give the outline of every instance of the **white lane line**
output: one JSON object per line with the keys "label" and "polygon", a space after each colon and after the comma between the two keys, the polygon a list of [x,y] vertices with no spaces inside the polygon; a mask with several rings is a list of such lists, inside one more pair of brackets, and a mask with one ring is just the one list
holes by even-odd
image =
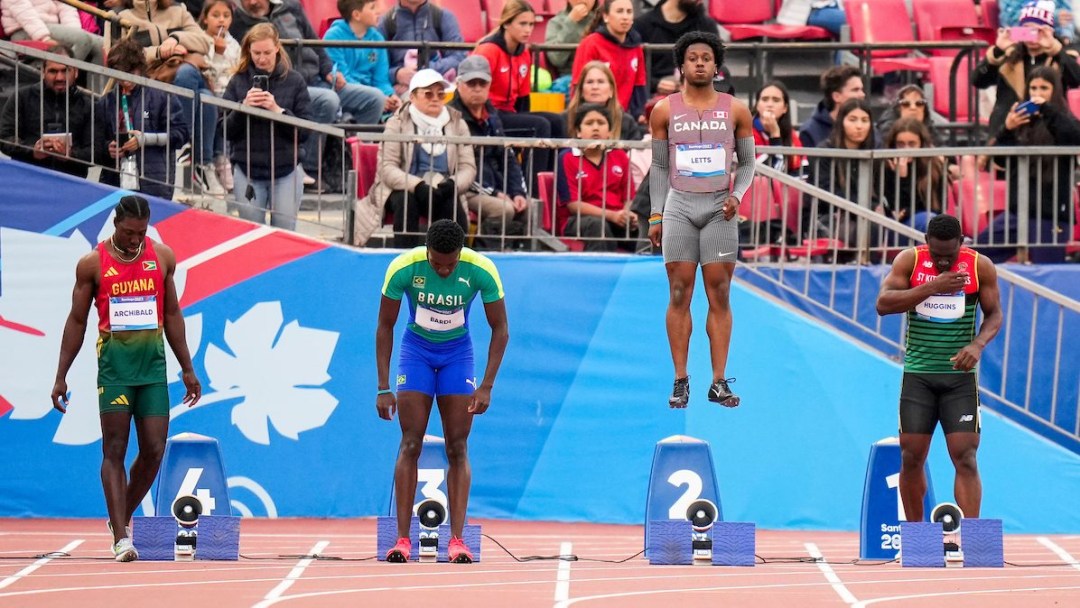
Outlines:
{"label": "white lane line", "polygon": [[[556,608],[560,608],[565,606],[570,594],[570,582],[571,562],[566,559],[560,559],[557,571],[557,579],[554,597]],[[572,554],[572,542],[564,542],[560,544],[559,556],[568,556]]]}
{"label": "white lane line", "polygon": [[[1078,586],[1054,587],[1030,587],[1026,588],[1010,587],[998,589],[984,589],[930,593],[883,597],[859,602],[852,608],[862,608],[880,603],[895,602],[904,602],[915,599],[940,598],[957,596],[962,597],[991,594],[1014,594],[1018,596],[1016,605],[1028,605],[1022,602],[1030,598],[1021,599],[1024,594],[1043,591],[1069,591],[1080,589]],[[939,605],[949,605],[949,602],[943,602]]]}
{"label": "white lane line", "polygon": [[1053,552],[1066,563],[1079,570],[1080,570],[1080,562],[1064,549],[1045,536],[1039,536],[1036,540],[1041,544]]}
{"label": "white lane line", "polygon": [[[263,601],[255,605],[255,608],[263,608],[271,605],[277,601],[300,577],[308,566],[315,561],[314,558],[305,558],[300,560],[297,564],[281,582],[265,596]],[[317,555],[329,545],[329,541],[322,540],[316,543],[309,552],[310,555]]]}
{"label": "white lane line", "polygon": [[[32,564],[24,568],[18,572],[0,581],[0,590],[7,587],[41,567],[53,559],[50,557],[43,557]],[[60,550],[59,553],[69,553],[84,542],[84,539],[78,539],[71,542]]]}
{"label": "white lane line", "polygon": [[808,551],[809,555],[817,560],[816,564],[823,574],[825,578],[831,585],[833,589],[846,604],[855,604],[858,600],[847,588],[829,564],[824,561],[822,554],[814,543],[805,543],[806,550]]}

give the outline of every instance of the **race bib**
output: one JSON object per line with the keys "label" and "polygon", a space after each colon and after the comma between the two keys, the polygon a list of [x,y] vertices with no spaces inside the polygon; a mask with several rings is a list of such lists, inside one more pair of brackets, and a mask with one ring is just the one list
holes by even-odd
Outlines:
{"label": "race bib", "polygon": [[915,311],[922,318],[934,322],[946,323],[953,322],[962,318],[965,312],[965,296],[963,292],[953,294],[940,294],[931,296],[916,306]]}
{"label": "race bib", "polygon": [[715,144],[701,143],[703,144],[676,144],[675,168],[678,175],[686,177],[712,177],[725,175],[727,166],[726,151],[723,147]]}
{"label": "race bib", "polygon": [[124,296],[110,297],[109,311],[110,319],[110,327],[112,332],[156,329],[158,325],[158,319],[156,301],[156,295],[148,295],[144,296]]}
{"label": "race bib", "polygon": [[453,330],[464,326],[465,322],[465,314],[464,309],[458,309],[452,312],[447,313],[422,307],[418,307],[416,313],[415,321],[418,326],[427,330],[436,332]]}

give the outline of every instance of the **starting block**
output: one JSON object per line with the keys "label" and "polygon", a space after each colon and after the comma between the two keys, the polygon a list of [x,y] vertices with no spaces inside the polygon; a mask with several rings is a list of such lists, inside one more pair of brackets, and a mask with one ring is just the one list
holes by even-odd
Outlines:
{"label": "starting block", "polygon": [[[899,490],[899,474],[901,466],[901,451],[898,438],[890,437],[876,442],[871,446],[864,485],[860,527],[860,559],[883,560],[894,560],[901,548],[901,524],[906,518]],[[935,501],[931,476],[928,465],[925,470],[927,489],[924,499],[924,513],[930,513]]]}
{"label": "starting block", "polygon": [[161,516],[133,518],[132,540],[141,559],[150,561],[235,560],[239,559],[239,540],[240,518],[232,516],[224,467],[217,439],[191,433],[182,433],[168,439],[158,479],[155,510]]}
{"label": "starting block", "polygon": [[708,442],[687,436],[675,435],[656,443],[649,485],[646,509],[645,553],[651,565],[705,565],[754,566],[755,528],[753,523],[723,522],[719,493],[711,451]]}
{"label": "starting block", "polygon": [[[450,516],[446,482],[449,466],[443,438],[431,435],[425,435],[418,463],[416,492],[413,501],[413,514],[409,537],[412,542],[410,561],[430,561],[421,558],[420,539],[422,535],[427,539],[433,535],[437,535],[437,562],[448,562],[447,549],[451,534],[448,522]],[[395,489],[392,482],[389,516],[377,517],[377,559],[384,562],[386,554],[397,543],[397,528],[395,512]],[[481,525],[465,523],[462,534],[462,539],[472,554],[474,563],[481,560]],[[423,503],[433,501],[442,507],[441,520],[436,526],[433,522],[422,522],[419,515]]]}
{"label": "starting block", "polygon": [[963,518],[959,508],[949,503],[944,503],[934,508],[931,516],[932,522],[902,523],[903,547],[901,554],[901,565],[905,567],[937,567],[952,566],[975,567],[1004,567],[1002,521],[998,519]]}

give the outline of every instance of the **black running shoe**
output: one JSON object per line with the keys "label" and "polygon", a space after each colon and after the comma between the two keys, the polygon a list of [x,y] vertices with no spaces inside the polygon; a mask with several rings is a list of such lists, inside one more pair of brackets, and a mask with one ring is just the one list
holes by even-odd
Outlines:
{"label": "black running shoe", "polygon": [[672,408],[686,408],[689,400],[689,376],[675,380],[672,394],[669,398],[669,406]]}
{"label": "black running shoe", "polygon": [[734,407],[738,406],[740,402],[740,398],[731,391],[728,384],[735,382],[735,378],[729,378],[727,379],[721,379],[712,384],[708,394],[708,400],[729,407]]}

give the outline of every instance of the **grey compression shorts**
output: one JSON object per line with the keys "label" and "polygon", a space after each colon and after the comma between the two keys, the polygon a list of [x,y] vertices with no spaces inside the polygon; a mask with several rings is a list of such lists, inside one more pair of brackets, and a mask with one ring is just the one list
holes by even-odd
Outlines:
{"label": "grey compression shorts", "polygon": [[662,251],[665,262],[692,262],[704,265],[716,262],[736,263],[738,247],[738,213],[729,220],[723,218],[723,203],[728,196],[727,191],[712,193],[693,193],[670,189],[664,206],[662,226]]}

